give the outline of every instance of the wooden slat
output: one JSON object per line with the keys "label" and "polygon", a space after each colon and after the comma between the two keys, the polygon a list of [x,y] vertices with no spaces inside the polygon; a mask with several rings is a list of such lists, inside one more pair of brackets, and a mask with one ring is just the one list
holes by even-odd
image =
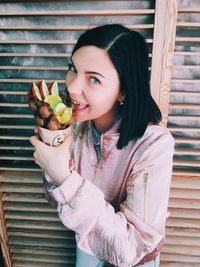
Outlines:
{"label": "wooden slat", "polygon": [[[33,79],[0,79],[0,83],[13,83],[11,82],[16,83],[29,83],[31,84],[33,80]],[[57,79],[58,84],[65,84],[65,80],[61,80]],[[53,81],[51,80],[46,79],[45,81],[48,83],[50,83]],[[34,79],[34,80],[37,84],[40,80],[36,79]],[[26,92],[27,94],[27,91]]]}
{"label": "wooden slat", "polygon": [[11,70],[11,69],[14,70],[44,70],[55,71],[53,70],[60,71],[67,71],[68,69],[68,67],[60,66],[0,66],[0,69]]}
{"label": "wooden slat", "polygon": [[29,105],[25,103],[5,103],[1,102],[0,105],[0,107],[27,107],[25,108],[29,107]]}
{"label": "wooden slat", "polygon": [[198,229],[192,228],[177,228],[179,227],[172,228],[166,227],[166,235],[169,236],[181,236],[196,237],[200,237],[200,231]]}
{"label": "wooden slat", "polygon": [[8,193],[10,192],[25,193],[43,193],[43,189],[42,189],[41,185],[32,185],[34,184],[28,185],[12,184],[11,184],[6,183],[1,185],[0,191]]}
{"label": "wooden slat", "polygon": [[[43,30],[47,31],[48,30],[53,31],[51,30],[60,31],[85,31],[93,28],[98,26],[96,25],[79,25],[73,26],[75,25],[60,26],[56,25],[52,26],[47,26],[39,25],[41,26],[17,25],[7,25],[5,26],[0,26],[1,30]],[[130,25],[123,25],[130,29],[136,29],[134,30],[141,29],[151,29],[155,26],[152,24],[134,24]]]}
{"label": "wooden slat", "polygon": [[26,95],[27,93],[27,91],[0,91],[0,94],[7,95]]}
{"label": "wooden slat", "polygon": [[200,144],[200,138],[194,138],[196,137],[192,138],[187,138],[179,137],[175,137],[175,142],[178,144],[179,143],[194,144]]}
{"label": "wooden slat", "polygon": [[185,27],[192,28],[199,28],[200,27],[200,23],[196,22],[177,22],[176,26],[180,28],[181,26],[181,28]]}
{"label": "wooden slat", "polygon": [[32,263],[43,263],[47,264],[51,263],[60,264],[67,264],[74,263],[74,259],[70,260],[67,258],[62,256],[62,257],[57,256],[56,259],[54,256],[48,255],[42,254],[44,255],[37,255],[37,257],[36,257],[30,253],[31,254],[16,254],[12,257],[14,261],[15,260],[20,260],[21,262],[23,258],[23,261],[30,261]]}
{"label": "wooden slat", "polygon": [[15,183],[31,183],[42,184],[42,180],[43,176],[42,171],[41,173],[23,172],[16,172],[2,171],[0,174],[0,182]]}
{"label": "wooden slat", "polygon": [[199,122],[200,118],[200,115],[169,115],[168,118],[170,120],[186,120],[184,121],[189,120],[198,120]]}
{"label": "wooden slat", "polygon": [[196,51],[175,51],[174,54],[174,56],[200,56],[200,52]]}
{"label": "wooden slat", "polygon": [[7,219],[7,227],[9,227],[21,229],[31,229],[48,230],[59,230],[57,231],[63,230],[67,231],[66,230],[62,224],[58,221],[36,221],[24,220],[20,220],[14,219],[16,220]]}
{"label": "wooden slat", "polygon": [[[168,262],[163,262],[161,261],[160,267],[188,267],[188,262],[180,262],[174,261],[170,262],[172,261]],[[199,267],[199,263],[190,263],[189,261],[189,266],[192,267]],[[44,267],[42,266],[37,266],[40,267]],[[17,267],[19,267],[18,265]],[[22,267],[21,265],[20,267]],[[30,267],[32,267],[31,265]],[[34,265],[33,267],[35,267]]]}
{"label": "wooden slat", "polygon": [[32,125],[7,125],[3,124],[1,125],[0,126],[0,130],[1,128],[4,129],[33,129],[37,126],[36,125],[30,126]]}
{"label": "wooden slat", "polygon": [[196,84],[200,83],[200,79],[182,79],[174,78],[170,80],[172,81],[170,82],[175,83],[187,83]]}
{"label": "wooden slat", "polygon": [[[48,248],[48,251],[46,248],[42,248],[42,246],[39,251],[37,248],[29,246],[29,250],[27,247],[23,246],[15,245],[11,245],[11,252],[16,253],[20,253],[29,254],[31,249],[32,254],[35,255],[41,255],[46,254],[44,255],[67,256],[75,256],[74,250],[69,248],[67,250],[58,248]],[[51,234],[49,234],[49,238],[51,238]],[[50,231],[50,233],[54,232],[55,231]],[[62,234],[63,236],[63,233]]]}
{"label": "wooden slat", "polygon": [[63,231],[55,231],[51,230],[51,231],[44,230],[40,230],[24,229],[17,229],[9,228],[8,230],[9,236],[27,237],[44,238],[55,239],[70,240],[74,240],[74,232],[70,231],[71,230],[66,229],[65,234],[63,234]]}
{"label": "wooden slat", "polygon": [[30,136],[20,136],[14,135],[16,136],[12,135],[0,135],[0,139],[1,139],[5,140],[3,139],[10,140],[28,140],[29,142]]}
{"label": "wooden slat", "polygon": [[61,11],[63,10],[47,11],[49,10],[41,11],[29,11],[27,10],[23,11],[7,12],[0,12],[0,16],[71,16],[117,16],[124,15],[122,16],[143,15],[147,15],[154,14],[156,10],[152,9],[130,9],[124,10],[120,9],[122,10],[67,10]]}
{"label": "wooden slat", "polygon": [[[0,44],[11,44],[9,43],[16,44],[45,44],[50,45],[48,44],[63,45],[63,44],[66,45],[75,45],[77,41],[78,40],[30,40],[24,39],[26,40],[22,39],[23,40],[16,39],[18,40],[14,39],[7,39],[5,40],[0,40]],[[151,39],[146,39],[146,42],[149,43],[153,43],[153,40]]]}
{"label": "wooden slat", "polygon": [[25,53],[16,53],[12,52],[14,53],[0,53],[0,56],[5,57],[62,57],[60,58],[70,57],[71,55],[71,53],[57,53],[59,52],[55,53],[33,53],[29,52]]}
{"label": "wooden slat", "polygon": [[171,91],[170,94],[172,96],[192,96],[199,97],[200,96],[200,92],[194,91]]}
{"label": "wooden slat", "polygon": [[170,109],[199,109],[200,105],[195,103],[190,104],[186,103],[170,103],[169,106]]}
{"label": "wooden slat", "polygon": [[34,40],[20,39],[22,40],[16,39],[10,39],[2,40],[1,38],[0,43],[1,44],[11,44],[9,43],[16,44],[45,44],[49,45],[47,44],[64,45],[62,44],[67,45],[75,45],[75,44],[77,40]]}
{"label": "wooden slat", "polygon": [[168,127],[169,130],[173,132],[175,131],[188,132],[200,132],[200,128],[196,127],[185,127],[178,126],[174,127]]}
{"label": "wooden slat", "polygon": [[[174,198],[183,199],[192,199],[194,200],[199,199],[200,201],[200,189],[190,189],[192,188],[188,189],[176,188],[171,188],[170,195],[170,197],[176,199]],[[200,213],[199,214],[200,216]]]}
{"label": "wooden slat", "polygon": [[[62,267],[64,265],[60,264],[57,263],[56,266],[55,265],[55,263],[46,263],[48,262],[43,263],[39,262],[41,263],[38,262],[34,263],[31,261],[30,261],[14,260],[13,263],[13,267]],[[67,267],[74,267],[74,264],[68,264]]]}
{"label": "wooden slat", "polygon": [[35,194],[31,193],[22,193],[24,194],[19,193],[15,193],[11,192],[12,193],[4,193],[2,198],[4,202],[5,201],[17,202],[34,203],[47,203],[47,201],[44,197],[44,194],[38,194],[40,193]]}
{"label": "wooden slat", "polygon": [[176,42],[200,42],[200,37],[176,37]]}
{"label": "wooden slat", "polygon": [[[16,267],[47,267],[46,263],[34,263],[31,261],[15,260],[13,262],[13,266]],[[48,263],[48,267],[63,267],[62,265],[64,264],[52,263]],[[74,267],[74,264],[68,264],[67,267]]]}
{"label": "wooden slat", "polygon": [[19,203],[8,202],[4,203],[4,207],[3,205],[5,211],[23,211],[44,212],[50,212],[55,213],[56,211],[56,209],[53,209],[49,204],[43,203]]}
{"label": "wooden slat", "polygon": [[[181,255],[177,253],[161,253],[161,261],[168,261],[166,262],[174,261],[173,265],[170,266],[175,267],[177,266],[176,262],[180,262],[179,265],[181,267],[188,266],[186,267],[195,266],[192,263],[200,262],[200,258],[199,256]],[[198,263],[195,265],[198,266]],[[161,267],[163,266],[162,264]],[[167,267],[167,264],[166,265]],[[185,265],[186,264],[188,265]]]}
{"label": "wooden slat", "polygon": [[174,64],[173,69],[178,69],[191,70],[189,69],[195,70],[199,70],[200,68],[200,66],[198,65],[175,65]]}
{"label": "wooden slat", "polygon": [[187,237],[177,236],[179,237],[171,236],[167,236],[166,241],[165,239],[165,244],[170,245],[170,244],[173,245],[178,243],[179,244],[184,244],[184,246],[190,246],[199,247],[200,249],[200,240],[197,236],[196,238],[194,237],[191,241],[191,238]]}
{"label": "wooden slat", "polygon": [[200,202],[199,200],[189,199],[180,199],[174,198],[176,199],[170,198],[169,203],[169,207],[172,208],[189,209],[195,209],[199,210],[200,208]]}
{"label": "wooden slat", "polygon": [[189,160],[180,159],[176,159],[173,161],[173,165],[176,166],[187,166],[200,167],[200,160],[191,160],[187,159]]}
{"label": "wooden slat", "polygon": [[71,248],[75,247],[74,241],[70,240],[69,239],[67,243],[65,240],[59,239],[56,240],[47,238],[42,239],[42,238],[38,240],[37,239],[35,240],[31,238],[25,237],[27,238],[14,237],[10,237],[9,243],[13,245],[13,244],[18,245],[36,246],[38,246],[38,242],[40,242],[40,246],[46,247],[50,247],[54,248],[55,247],[66,248],[70,247]]}
{"label": "wooden slat", "polygon": [[193,6],[195,7],[179,7],[178,9],[178,13],[200,13],[200,8],[197,6]]}
{"label": "wooden slat", "polygon": [[195,209],[191,210],[193,209],[182,209],[178,208],[176,209],[172,208],[174,209],[169,209],[170,213],[170,217],[173,218],[187,218],[196,219],[200,219],[200,214],[199,210]]}
{"label": "wooden slat", "polygon": [[175,253],[173,252],[177,253],[187,255],[199,256],[199,253],[200,247],[196,246],[188,246],[176,244],[172,245],[171,243],[170,245],[166,244],[163,249],[163,252],[170,253]]}
{"label": "wooden slat", "polygon": [[34,157],[30,156],[24,156],[22,155],[14,156],[11,154],[9,155],[0,155],[0,160],[13,160],[28,161],[34,161]]}
{"label": "wooden slat", "polygon": [[0,114],[0,118],[33,118],[35,117],[31,114],[9,114],[3,113],[5,114]]}
{"label": "wooden slat", "polygon": [[192,149],[184,148],[176,148],[175,150],[175,154],[178,155],[194,155],[199,156],[200,154],[200,149],[196,148],[190,148]]}
{"label": "wooden slat", "polygon": [[58,218],[57,214],[52,213],[48,213],[28,212],[21,212],[11,211],[7,211],[5,214],[5,218],[8,219],[12,219],[13,221],[18,220],[22,220],[39,221],[56,222],[60,222],[59,218]]}
{"label": "wooden slat", "polygon": [[181,218],[169,218],[167,221],[167,226],[170,227],[179,227],[188,228],[192,227],[190,228],[195,228],[200,229],[200,221],[199,219]]}
{"label": "wooden slat", "polygon": [[173,176],[172,179],[171,188],[177,188],[182,189],[180,188],[189,189],[200,189],[200,177],[192,176],[186,176],[188,177],[182,176]]}
{"label": "wooden slat", "polygon": [[30,146],[31,147],[25,146],[17,146],[7,145],[9,146],[5,145],[0,145],[0,150],[13,150],[28,151],[33,151],[34,149],[34,148]]}
{"label": "wooden slat", "polygon": [[13,171],[28,171],[39,172],[42,170],[39,168],[24,167],[17,167],[9,166],[11,167],[6,166],[2,166],[1,165],[0,170]]}

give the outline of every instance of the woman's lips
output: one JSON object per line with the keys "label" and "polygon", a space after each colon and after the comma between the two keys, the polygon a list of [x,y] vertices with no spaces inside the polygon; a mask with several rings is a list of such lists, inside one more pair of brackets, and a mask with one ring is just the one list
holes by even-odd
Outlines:
{"label": "woman's lips", "polygon": [[89,105],[85,103],[72,99],[71,100],[72,103],[75,107],[75,111],[76,115],[78,113],[80,113],[86,109]]}

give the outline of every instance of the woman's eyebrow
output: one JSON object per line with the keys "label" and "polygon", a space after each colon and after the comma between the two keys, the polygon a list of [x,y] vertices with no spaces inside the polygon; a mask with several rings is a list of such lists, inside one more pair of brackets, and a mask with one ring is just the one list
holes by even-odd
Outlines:
{"label": "woman's eyebrow", "polygon": [[101,76],[103,78],[105,78],[103,75],[97,72],[93,71],[87,71],[84,73],[89,74],[95,74]]}
{"label": "woman's eyebrow", "polygon": [[[86,74],[95,74],[101,76],[103,78],[105,78],[103,75],[97,72],[93,71],[85,71]],[[71,63],[72,63],[75,68],[76,70],[76,68],[73,62],[72,58],[70,58]]]}

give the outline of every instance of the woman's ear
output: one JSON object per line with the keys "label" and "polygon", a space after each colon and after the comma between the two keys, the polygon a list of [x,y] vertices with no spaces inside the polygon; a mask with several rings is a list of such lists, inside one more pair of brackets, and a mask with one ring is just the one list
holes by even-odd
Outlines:
{"label": "woman's ear", "polygon": [[118,101],[121,102],[119,103],[124,102],[125,96],[125,95],[121,93],[118,99]]}
{"label": "woman's ear", "polygon": [[123,105],[124,103],[125,95],[120,94],[120,96],[118,100],[120,105]]}

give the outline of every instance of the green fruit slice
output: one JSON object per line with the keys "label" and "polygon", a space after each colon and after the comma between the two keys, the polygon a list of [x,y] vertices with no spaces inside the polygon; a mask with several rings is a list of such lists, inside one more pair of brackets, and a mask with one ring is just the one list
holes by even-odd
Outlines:
{"label": "green fruit slice", "polygon": [[43,98],[44,99],[49,95],[49,91],[45,81],[43,80],[41,80],[40,85],[40,91]]}
{"label": "green fruit slice", "polygon": [[65,110],[66,110],[67,106],[63,103],[58,103],[55,108],[54,113],[55,111],[56,115],[62,115]]}
{"label": "green fruit slice", "polygon": [[32,93],[35,99],[43,100],[42,99],[42,95],[41,97],[40,91],[38,87],[34,81],[32,83]]}
{"label": "green fruit slice", "polygon": [[57,96],[51,95],[47,96],[44,100],[44,102],[50,103],[49,104],[53,110],[55,110],[55,106],[56,107],[58,103],[62,103],[62,101],[61,97],[56,95]]}
{"label": "green fruit slice", "polygon": [[51,85],[49,90],[51,95],[59,95],[58,85],[57,81],[53,81]]}
{"label": "green fruit slice", "polygon": [[72,108],[68,107],[67,107],[63,113],[61,117],[61,122],[60,122],[63,126],[63,124],[67,124],[70,120],[72,116]]}

